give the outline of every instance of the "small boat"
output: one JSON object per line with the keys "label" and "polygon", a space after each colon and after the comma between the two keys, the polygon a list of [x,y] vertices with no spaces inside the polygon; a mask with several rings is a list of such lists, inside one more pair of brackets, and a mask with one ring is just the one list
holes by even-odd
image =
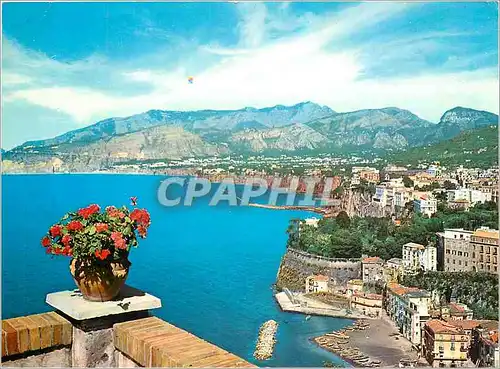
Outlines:
{"label": "small boat", "polygon": [[307,315],[305,319],[306,321],[310,319],[312,317],[309,315]]}

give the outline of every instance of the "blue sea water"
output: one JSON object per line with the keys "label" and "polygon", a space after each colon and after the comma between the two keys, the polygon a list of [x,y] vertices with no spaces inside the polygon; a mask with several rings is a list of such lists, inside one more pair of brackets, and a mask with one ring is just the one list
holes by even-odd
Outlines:
{"label": "blue sea water", "polygon": [[[304,211],[281,211],[249,207],[230,207],[225,203],[208,207],[209,196],[195,200],[192,206],[163,207],[157,201],[157,190],[162,177],[145,175],[3,175],[2,181],[2,319],[47,311],[51,308],[43,302],[47,293],[76,288],[68,270],[69,258],[46,255],[39,241],[50,225],[56,223],[64,213],[94,203],[101,205],[128,205],[130,196],[138,196],[139,206],[149,209],[153,221],[147,239],[140,241],[139,247],[131,252],[130,258],[132,265],[127,283],[161,298],[163,307],[154,311],[156,315],[260,366],[320,366],[326,360],[347,366],[342,360],[310,343],[310,337],[341,328],[350,323],[349,320],[321,317],[313,317],[306,321],[304,315],[281,312],[273,297],[271,287],[275,280],[280,260],[285,250],[287,225],[291,218],[312,216]],[[279,322],[275,355],[270,361],[258,362],[252,357],[260,324],[273,318]]]}

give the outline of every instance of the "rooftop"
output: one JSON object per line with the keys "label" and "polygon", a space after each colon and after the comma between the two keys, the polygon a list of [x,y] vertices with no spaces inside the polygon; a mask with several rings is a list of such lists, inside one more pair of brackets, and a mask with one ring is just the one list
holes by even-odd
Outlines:
{"label": "rooftop", "polygon": [[404,244],[403,247],[412,248],[414,248],[423,250],[426,248],[422,245],[417,243],[411,242]]}
{"label": "rooftop", "polygon": [[445,321],[444,321],[437,319],[432,319],[425,323],[425,326],[435,333],[444,333],[459,334],[463,333],[463,330],[459,327],[457,327]]}
{"label": "rooftop", "polygon": [[464,329],[465,330],[470,330],[477,327],[481,324],[481,321],[475,320],[458,320],[448,319],[447,322],[455,327]]}
{"label": "rooftop", "polygon": [[499,239],[499,232],[498,230],[488,229],[477,229],[473,234],[474,236],[479,237],[486,238]]}
{"label": "rooftop", "polygon": [[330,278],[328,276],[320,275],[313,275],[309,277],[313,279],[316,281],[321,281],[328,282]]}
{"label": "rooftop", "polygon": [[383,263],[383,260],[379,257],[367,257],[362,259],[362,263],[370,264],[379,263]]}

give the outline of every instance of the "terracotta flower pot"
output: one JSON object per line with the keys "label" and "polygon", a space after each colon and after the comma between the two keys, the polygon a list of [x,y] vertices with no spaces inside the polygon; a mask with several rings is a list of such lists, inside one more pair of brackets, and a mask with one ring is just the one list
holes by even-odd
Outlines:
{"label": "terracotta flower pot", "polygon": [[126,259],[119,262],[113,262],[101,261],[103,262],[76,259],[72,259],[70,266],[70,271],[77,286],[85,299],[92,301],[109,301],[115,298],[119,293],[127,278],[130,265],[130,262]]}

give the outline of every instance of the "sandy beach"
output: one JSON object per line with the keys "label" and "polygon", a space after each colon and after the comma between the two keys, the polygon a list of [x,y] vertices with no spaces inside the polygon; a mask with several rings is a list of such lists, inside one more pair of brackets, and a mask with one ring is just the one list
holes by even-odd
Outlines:
{"label": "sandy beach", "polygon": [[417,360],[417,352],[413,350],[411,343],[404,338],[400,336],[395,326],[385,317],[378,319],[364,320],[369,324],[368,328],[349,330],[340,333],[340,336],[344,334],[349,337],[345,339],[338,339],[328,334],[320,337],[316,337],[312,340],[321,347],[336,354],[345,360],[350,362],[356,367],[364,367],[350,359],[352,355],[356,356],[360,354],[369,358],[369,362],[376,362],[383,367],[397,367],[401,359],[406,359]]}

